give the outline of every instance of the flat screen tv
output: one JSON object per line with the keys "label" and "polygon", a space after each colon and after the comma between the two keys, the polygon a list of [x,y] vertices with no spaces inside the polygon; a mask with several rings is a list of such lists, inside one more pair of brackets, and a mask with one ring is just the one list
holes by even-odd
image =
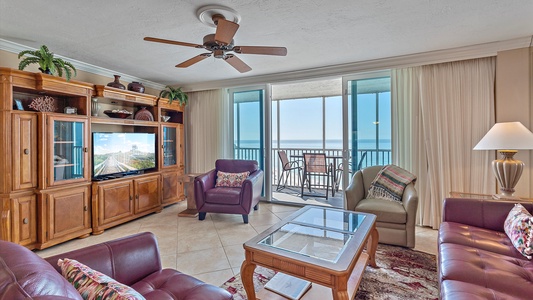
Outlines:
{"label": "flat screen tv", "polygon": [[144,170],[151,169],[156,167],[156,157],[155,153],[156,149],[155,133],[120,133],[98,132],[93,132],[92,141],[92,160],[93,164],[92,173],[92,177],[96,179],[101,178],[111,177],[115,175],[134,174]]}

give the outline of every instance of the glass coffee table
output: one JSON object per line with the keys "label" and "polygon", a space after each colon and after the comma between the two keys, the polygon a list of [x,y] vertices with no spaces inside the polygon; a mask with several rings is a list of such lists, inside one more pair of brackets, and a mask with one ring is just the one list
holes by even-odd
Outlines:
{"label": "glass coffee table", "polygon": [[[256,265],[261,266],[310,281],[314,283],[309,291],[304,295],[302,299],[323,299],[325,289],[330,289],[333,299],[352,299],[353,294],[357,291],[362,275],[367,263],[372,267],[376,267],[375,256],[379,236],[375,225],[376,219],[375,215],[338,209],[315,206],[307,206],[302,208],[244,244],[245,254],[245,260],[241,267],[241,277],[248,299],[252,300],[257,299],[253,283],[253,275]],[[260,291],[261,299],[280,297],[264,289]],[[368,249],[364,253],[365,244]]]}

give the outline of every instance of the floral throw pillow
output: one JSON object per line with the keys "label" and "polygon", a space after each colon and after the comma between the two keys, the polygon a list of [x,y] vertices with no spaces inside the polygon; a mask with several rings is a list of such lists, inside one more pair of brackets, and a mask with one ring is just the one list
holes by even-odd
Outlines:
{"label": "floral throw pillow", "polygon": [[79,292],[83,299],[90,300],[99,300],[103,299],[110,300],[144,300],[145,298],[139,293],[130,287],[120,283],[107,276],[84,265],[75,260],[66,258],[58,261],[58,264],[61,268],[62,274],[76,289]]}
{"label": "floral throw pillow", "polygon": [[516,205],[512,208],[507,217],[504,224],[504,228],[505,232],[512,242],[515,248],[523,255],[530,260],[532,258],[533,250],[531,242],[532,242],[532,228],[533,216],[520,204],[514,204]]}
{"label": "floral throw pillow", "polygon": [[249,176],[250,172],[248,171],[240,173],[228,173],[220,171],[218,171],[217,174],[216,187],[241,187],[245,179]]}

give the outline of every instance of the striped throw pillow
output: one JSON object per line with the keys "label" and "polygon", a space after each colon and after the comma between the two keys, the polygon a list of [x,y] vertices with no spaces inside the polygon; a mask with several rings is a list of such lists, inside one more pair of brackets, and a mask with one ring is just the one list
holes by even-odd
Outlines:
{"label": "striped throw pillow", "polygon": [[99,300],[103,299],[110,300],[144,300],[145,298],[139,293],[127,285],[122,284],[103,274],[90,268],[87,266],[75,260],[66,258],[58,261],[58,264],[61,268],[62,274],[76,289],[79,292],[83,299],[90,300]]}

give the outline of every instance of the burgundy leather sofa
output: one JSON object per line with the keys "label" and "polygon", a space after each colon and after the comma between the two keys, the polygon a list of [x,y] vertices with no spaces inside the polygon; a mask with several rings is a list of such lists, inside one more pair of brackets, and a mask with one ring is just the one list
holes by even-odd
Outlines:
{"label": "burgundy leather sofa", "polygon": [[195,278],[172,269],[162,269],[157,243],[155,237],[152,233],[145,232],[130,236],[72,251],[44,259],[27,249],[19,245],[5,241],[0,241],[0,299],[12,300],[25,299],[51,300],[82,299],[76,290],[61,274],[56,262],[60,258],[72,258],[119,281],[135,289],[147,299],[155,299],[159,300],[176,299],[198,300],[203,299],[232,299],[231,295],[223,289],[205,283]]}
{"label": "burgundy leather sofa", "polygon": [[[243,218],[244,223],[248,223],[248,215],[253,207],[257,211],[263,185],[264,172],[259,169],[258,162],[254,160],[218,159],[215,164],[215,169],[195,178],[194,183],[196,205],[199,212],[199,220],[204,220],[207,212],[216,213],[241,214]],[[250,175],[243,183],[242,187],[237,188],[223,187],[215,187],[217,176],[217,171],[229,173],[239,173],[249,171]]]}
{"label": "burgundy leather sofa", "polygon": [[[503,228],[505,219],[515,202],[476,199],[448,198],[444,200],[443,213],[443,222],[440,227],[438,240],[439,254],[439,266],[440,298],[457,300],[468,299],[533,299],[533,263],[516,250],[507,236]],[[533,212],[533,202],[522,204],[529,212]]]}

